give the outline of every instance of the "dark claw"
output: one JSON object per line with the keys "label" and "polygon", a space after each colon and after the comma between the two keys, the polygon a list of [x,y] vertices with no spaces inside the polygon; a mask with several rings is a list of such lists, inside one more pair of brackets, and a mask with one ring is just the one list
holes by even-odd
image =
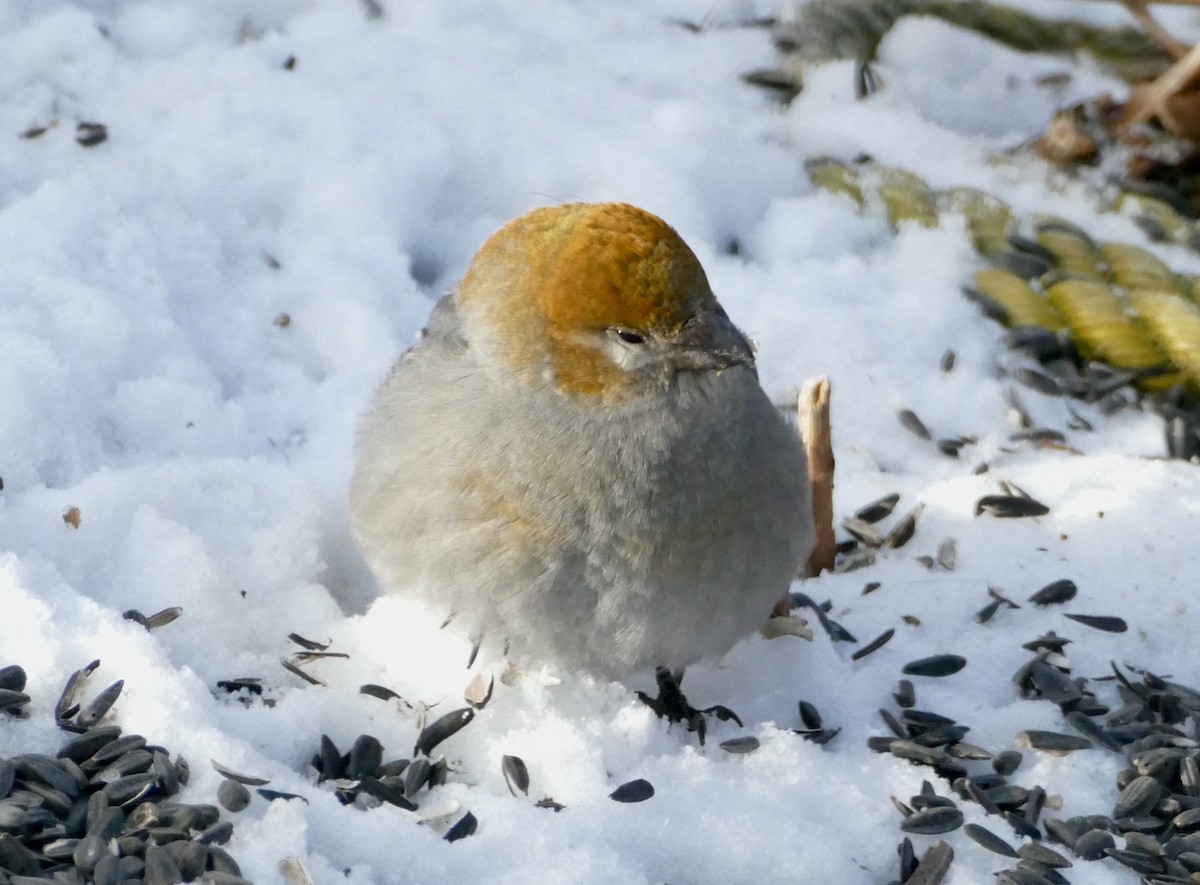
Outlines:
{"label": "dark claw", "polygon": [[720,721],[735,721],[739,727],[744,727],[742,721],[732,710],[722,705],[716,705],[703,709],[698,709],[691,706],[678,685],[683,674],[677,675],[665,668],[660,667],[656,669],[656,681],[658,688],[658,697],[651,697],[643,691],[636,691],[637,698],[645,704],[660,718],[665,718],[672,723],[684,723],[690,732],[696,733],[701,747],[706,743],[707,723],[704,717],[708,715],[716,716]]}
{"label": "dark claw", "polygon": [[733,721],[740,727],[744,727],[743,723],[737,715],[727,707],[720,705],[714,705],[699,712],[708,715],[714,715],[721,721]]}

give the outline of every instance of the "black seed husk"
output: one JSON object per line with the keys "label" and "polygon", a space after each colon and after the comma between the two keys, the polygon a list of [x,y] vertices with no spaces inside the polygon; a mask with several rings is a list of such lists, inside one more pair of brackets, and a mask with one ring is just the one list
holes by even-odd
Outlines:
{"label": "black seed husk", "polygon": [[249,786],[263,786],[269,783],[269,779],[248,775],[242,774],[232,770],[215,760],[210,760],[213,769],[227,779]]}
{"label": "black seed husk", "polygon": [[1020,518],[1041,516],[1049,513],[1049,507],[1034,499],[1013,495],[996,494],[984,496],[977,500],[974,512],[976,516],[986,513],[998,518]]}
{"label": "black seed husk", "polygon": [[1017,858],[1019,856],[1016,850],[1005,840],[984,827],[969,822],[963,828],[965,833],[979,845],[994,853],[1013,858]]}
{"label": "black seed husk", "polygon": [[422,754],[428,756],[430,752],[445,740],[452,736],[472,721],[476,712],[470,707],[453,711],[444,715],[424,728],[417,740],[414,750],[414,754]]}
{"label": "black seed husk", "polygon": [[653,797],[655,790],[648,780],[639,778],[625,783],[609,794],[609,798],[621,803],[635,803],[645,801]]}
{"label": "black seed husk", "polygon": [[251,794],[245,785],[237,780],[224,779],[218,789],[217,797],[219,803],[230,812],[240,812],[248,806],[251,800]]}
{"label": "black seed husk", "polygon": [[1074,598],[1077,592],[1077,585],[1069,579],[1060,579],[1045,586],[1030,596],[1028,601],[1040,606],[1062,603]]}
{"label": "black seed husk", "polygon": [[953,859],[953,849],[944,841],[939,840],[936,844],[927,849],[919,863],[910,876],[904,879],[904,885],[940,885]]}
{"label": "black seed husk", "polygon": [[885,518],[892,513],[900,498],[899,493],[894,493],[882,497],[865,505],[855,512],[854,517],[868,523],[875,523]]}
{"label": "black seed husk", "polygon": [[908,430],[920,439],[928,441],[932,439],[931,433],[918,416],[912,410],[906,409],[898,411],[897,416],[901,424]]}
{"label": "black seed husk", "polygon": [[961,656],[950,654],[940,654],[910,662],[901,669],[905,675],[916,675],[932,677],[944,677],[958,672],[966,666],[967,660]]}
{"label": "black seed husk", "polygon": [[871,654],[879,649],[893,638],[895,632],[894,628],[888,628],[876,638],[856,651],[851,655],[851,659],[855,661],[859,660]]}
{"label": "black seed husk", "polygon": [[760,747],[760,743],[756,737],[749,736],[730,739],[725,741],[720,744],[720,748],[730,753],[739,755],[752,753]]}
{"label": "black seed husk", "polygon": [[1090,748],[1094,745],[1085,738],[1042,730],[1026,730],[1018,733],[1016,737],[1016,743],[1020,746],[1044,751],[1061,753]]}
{"label": "black seed husk", "polygon": [[1078,614],[1063,614],[1064,617],[1100,631],[1114,633],[1125,633],[1128,628],[1127,623],[1122,618],[1111,616],[1098,616]]}
{"label": "black seed husk", "polygon": [[467,837],[475,833],[478,826],[478,821],[471,812],[468,812],[448,830],[443,838],[449,842],[454,842]]}
{"label": "black seed husk", "polygon": [[963,825],[963,815],[957,808],[942,806],[914,812],[911,816],[905,818],[900,825],[901,829],[905,832],[916,834],[939,834],[953,831]]}
{"label": "black seed husk", "polygon": [[505,754],[502,758],[502,771],[510,792],[515,796],[518,792],[524,795],[528,795],[530,780],[526,763],[519,757]]}

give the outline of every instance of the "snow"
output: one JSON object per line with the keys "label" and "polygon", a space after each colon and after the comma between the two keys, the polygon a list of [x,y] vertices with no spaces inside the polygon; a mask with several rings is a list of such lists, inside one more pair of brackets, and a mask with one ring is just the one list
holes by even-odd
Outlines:
{"label": "snow", "polygon": [[[905,662],[943,651],[965,655],[968,667],[947,679],[915,678],[919,706],[971,725],[970,741],[999,753],[1025,728],[1068,731],[1055,705],[1019,698],[1009,677],[1030,656],[1019,646],[1050,628],[1066,636],[1074,673],[1099,678],[1114,660],[1200,684],[1192,654],[1200,478],[1194,465],[1165,461],[1160,421],[1133,410],[1106,418],[1080,406],[1097,430],[1067,433],[1082,455],[1028,448],[1011,452],[999,329],[958,294],[978,265],[960,224],[892,231],[878,208],[867,212],[807,184],[805,158],[865,154],[918,172],[935,186],[973,184],[1003,195],[1021,215],[1049,211],[1084,223],[1099,236],[1144,241],[1128,218],[1096,215],[1097,197],[1020,154],[999,165],[988,157],[1027,142],[1063,102],[1124,88],[1087,63],[1023,56],[925,19],[902,22],[880,49],[881,93],[856,103],[849,62],[810,72],[803,95],[783,112],[738,76],[773,60],[766,31],[726,26],[775,6],[745,2],[472,3],[458,0],[383,2],[381,18],[345,1],[181,4],[155,0],[93,0],[51,5],[20,1],[0,7],[0,568],[0,661],[29,671],[32,719],[0,726],[0,756],[57,747],[52,708],[69,673],[98,657],[97,684],[126,680],[115,720],[192,761],[185,801],[212,802],[220,782],[210,758],[304,796],[309,803],[255,801],[236,816],[230,851],[255,883],[283,882],[279,861],[298,857],[315,883],[886,882],[895,877],[900,817],[888,796],[907,801],[930,772],[867,749]],[[923,502],[916,538],[866,570],[824,576],[793,588],[825,601],[860,643],[833,643],[810,616],[816,640],[747,638],[724,659],[690,669],[684,688],[696,705],[727,704],[746,724],[713,723],[707,745],[657,719],[632,693],[653,688],[652,673],[621,686],[539,668],[503,684],[472,723],[441,746],[452,772],[424,801],[475,814],[478,833],[453,845],[400,809],[344,806],[305,772],[324,732],[345,752],[360,733],[378,736],[388,759],[408,756],[425,706],[431,719],[463,705],[468,643],[404,600],[379,599],[343,525],[354,425],[374,387],[489,232],[528,208],[568,200],[627,200],[666,217],[695,248],[727,310],[757,343],[764,386],[778,399],[819,373],[832,378],[838,516],[893,490],[903,495],[895,518]],[[1029,751],[1013,781],[1063,797],[1059,816],[1110,811],[1121,758],[1097,748],[1057,758]],[[1006,863],[957,833],[913,837],[919,851],[943,837],[955,848],[951,885],[989,882]],[[992,584],[1017,601],[1064,576],[1081,588],[1068,606],[1002,610],[986,626],[974,622]],[[1005,478],[1053,507],[1039,520],[997,520],[972,511]],[[281,668],[293,631],[350,656],[307,666],[326,686],[308,685]],[[978,437],[957,461],[905,432],[894,414],[913,408],[936,434]],[[802,698],[842,733],[822,747],[794,735]],[[504,754],[523,757],[531,774],[530,799],[511,797],[500,768]],[[1064,403],[1021,390],[1038,423],[1066,431]],[[1103,634],[1062,618],[1062,611],[1124,616],[1129,633]],[[1111,862],[1075,865],[1075,882],[1124,883],[1134,875]],[[121,614],[182,606],[181,619],[149,633]],[[272,705],[217,689],[219,679],[261,677]],[[655,785],[652,800],[619,805],[607,795],[635,777]],[[918,565],[946,537],[958,541],[954,571]],[[103,122],[109,139],[90,149],[74,141],[77,122]],[[1117,4],[1057,4],[1063,12],[1113,20]],[[731,756],[718,743],[749,734],[762,741],[757,753]],[[859,662],[850,653],[889,627],[893,641]],[[364,682],[392,687],[410,706],[359,694]],[[968,819],[1018,841],[974,804],[959,803]],[[1161,249],[1178,270],[1200,270],[1196,255]],[[1046,90],[1037,78],[1067,69],[1069,85]],[[545,795],[567,806],[559,813],[532,805]],[[947,348],[958,354],[953,372],[938,368]],[[693,34],[679,19],[712,25]]]}

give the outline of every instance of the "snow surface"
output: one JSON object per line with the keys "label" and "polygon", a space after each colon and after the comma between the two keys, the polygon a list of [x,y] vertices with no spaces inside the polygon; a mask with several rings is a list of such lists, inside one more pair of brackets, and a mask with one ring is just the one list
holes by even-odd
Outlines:
{"label": "snow surface", "polygon": [[[1030,448],[1010,453],[998,329],[958,294],[977,264],[959,224],[891,233],[883,217],[811,188],[802,170],[806,157],[865,153],[923,174],[933,185],[973,184],[1003,195],[1022,214],[1047,210],[1085,223],[1099,236],[1142,240],[1127,218],[1101,216],[1087,187],[1057,182],[1031,158],[995,165],[988,156],[1026,142],[1063,102],[1123,87],[1084,62],[1023,56],[927,20],[902,22],[881,48],[882,93],[856,103],[851,63],[811,71],[804,95],[784,112],[738,75],[773,62],[765,30],[719,26],[776,9],[771,3],[603,2],[545,3],[385,0],[376,19],[351,0],[182,3],[157,0],[11,1],[0,5],[0,620],[0,660],[29,670],[33,718],[0,723],[0,756],[58,746],[52,707],[69,672],[100,657],[95,683],[126,679],[116,720],[189,758],[194,776],[184,800],[211,803],[220,780],[210,758],[307,797],[308,803],[255,801],[235,819],[231,851],[255,883],[281,882],[280,860],[299,857],[316,883],[886,882],[895,876],[899,815],[888,798],[914,795],[927,771],[866,749],[905,662],[941,651],[967,656],[966,670],[945,679],[916,678],[919,705],[971,725],[970,741],[999,752],[1024,728],[1066,730],[1054,704],[1019,699],[1009,677],[1029,656],[1019,645],[1050,628],[1075,639],[1067,653],[1077,675],[1103,676],[1114,659],[1196,684],[1194,578],[1200,565],[1200,475],[1194,465],[1166,461],[1159,421],[1131,410],[1068,437],[1086,456]],[[684,685],[697,705],[728,704],[746,724],[714,723],[707,748],[656,718],[632,693],[652,686],[652,673],[623,686],[542,671],[503,685],[472,724],[441,746],[452,775],[423,802],[456,802],[479,819],[478,833],[453,845],[400,809],[345,807],[304,772],[323,732],[345,750],[363,732],[380,738],[387,759],[409,755],[419,715],[357,692],[361,683],[382,683],[435,716],[462,705],[467,644],[403,601],[380,600],[344,529],[354,424],[373,388],[490,231],[525,209],[566,200],[627,200],[666,217],[696,249],[728,311],[758,343],[763,384],[779,399],[818,373],[832,378],[839,516],[893,490],[903,495],[897,515],[925,503],[915,540],[867,570],[820,577],[801,586],[861,641],[835,644],[817,627],[815,642],[749,637],[721,661],[692,668]],[[1098,749],[1056,758],[1029,751],[1013,781],[1063,797],[1060,816],[1111,810],[1120,758]],[[1018,600],[1064,576],[1081,588],[1067,608],[1002,611],[986,626],[973,621],[991,583]],[[1054,508],[1040,520],[974,518],[973,502],[1011,479]],[[293,630],[350,655],[309,666],[327,685],[307,685],[280,667]],[[1006,863],[956,832],[949,884],[986,883]],[[953,461],[900,428],[895,410],[911,407],[940,435],[969,434],[980,442]],[[823,747],[796,736],[798,699],[811,701],[840,735]],[[1063,619],[1060,610],[1125,616],[1130,632],[1105,635]],[[1131,883],[1135,875],[1107,861],[1068,871],[1076,883]],[[510,796],[499,765],[505,753],[527,761],[531,799]],[[216,690],[218,679],[261,676],[273,705]],[[1040,424],[1066,430],[1064,403],[1021,391]],[[121,615],[182,605],[180,620],[149,633]],[[607,795],[640,776],[656,787],[652,800],[625,806]],[[957,568],[926,570],[915,559],[955,537]],[[105,123],[109,140],[86,150],[74,140],[78,121]],[[748,734],[763,742],[755,754],[730,756],[718,742]],[[858,663],[850,653],[890,626],[896,638]],[[1161,252],[1179,269],[1200,270],[1198,257],[1169,247]],[[971,803],[965,816],[1019,841]],[[1047,90],[1037,78],[1069,69],[1070,84]],[[558,814],[531,804],[545,795],[567,806]],[[958,354],[953,372],[938,368],[948,347]],[[713,25],[694,34],[679,18]],[[1116,3],[1091,11],[1112,21]]]}

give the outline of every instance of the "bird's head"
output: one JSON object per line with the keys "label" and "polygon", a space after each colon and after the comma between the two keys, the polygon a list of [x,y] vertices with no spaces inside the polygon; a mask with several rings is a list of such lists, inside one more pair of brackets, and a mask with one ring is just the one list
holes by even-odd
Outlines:
{"label": "bird's head", "polygon": [[498,382],[553,389],[567,396],[619,404],[668,388],[680,373],[706,373],[755,364],[751,347],[716,300],[697,257],[673,229],[656,216],[627,204],[570,204],[534,210],[502,227],[477,253],[455,296],[465,333],[484,370]]}

